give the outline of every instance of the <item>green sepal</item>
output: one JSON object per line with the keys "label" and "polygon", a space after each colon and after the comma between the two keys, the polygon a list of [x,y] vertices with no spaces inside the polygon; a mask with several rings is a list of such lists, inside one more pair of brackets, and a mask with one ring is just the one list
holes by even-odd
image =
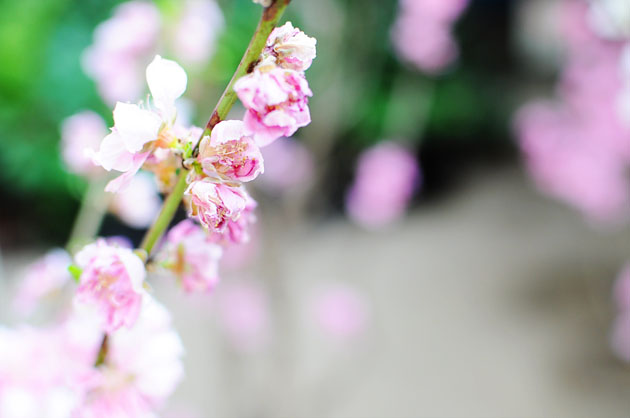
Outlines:
{"label": "green sepal", "polygon": [[76,265],[75,264],[71,264],[68,268],[68,270],[72,276],[74,280],[78,283],[79,283],[79,280],[82,273],[82,269]]}

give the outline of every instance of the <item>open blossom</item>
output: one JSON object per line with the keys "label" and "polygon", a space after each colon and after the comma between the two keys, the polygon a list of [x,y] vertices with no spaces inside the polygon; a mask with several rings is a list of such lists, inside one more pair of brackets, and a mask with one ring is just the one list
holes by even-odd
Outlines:
{"label": "open blossom", "polygon": [[186,73],[176,62],[162,58],[158,54],[147,68],[146,73],[147,81],[153,100],[154,109],[145,109],[133,104],[118,102],[113,113],[115,123],[111,133],[104,138],[98,152],[93,157],[94,161],[107,170],[116,170],[124,173],[107,185],[106,191],[115,192],[127,186],[132,178],[149,157],[153,149],[157,147],[168,148],[176,141],[172,129],[176,116],[175,100],[181,96],[186,89],[187,79]]}
{"label": "open blossom", "polygon": [[27,315],[33,312],[36,307],[44,298],[58,292],[72,279],[68,269],[71,263],[71,257],[65,250],[59,249],[55,249],[50,251],[43,257],[29,267],[22,281],[20,282],[14,302],[15,307],[22,315]]}
{"label": "open blossom", "polygon": [[158,257],[162,265],[174,273],[177,279],[187,292],[203,292],[212,290],[219,281],[218,264],[223,252],[221,246],[212,240],[208,233],[191,220],[184,220],[171,229],[167,236],[165,244]]}
{"label": "open blossom", "polygon": [[230,221],[237,221],[246,207],[248,202],[248,196],[243,187],[217,183],[208,178],[202,178],[204,179],[192,181],[184,194],[188,201],[189,216],[194,217],[205,227],[211,232],[224,233]]}
{"label": "open blossom", "polygon": [[104,240],[100,240],[83,248],[75,257],[76,263],[82,270],[79,280],[79,286],[76,296],[76,301],[80,304],[96,305],[104,318],[104,325],[106,332],[110,333],[123,326],[132,327],[139,315],[144,294],[143,283],[146,274],[144,264],[130,249],[117,247],[109,244]]}
{"label": "open blossom", "polygon": [[180,337],[173,329],[170,315],[164,307],[150,297],[146,297],[143,302],[142,313],[133,327],[124,328],[109,336],[106,362],[84,378],[81,383],[85,395],[80,404],[73,410],[73,416],[89,418],[122,417],[153,417],[155,412],[172,393],[183,376],[183,367],[181,359],[185,352]]}
{"label": "open blossom", "polygon": [[404,148],[393,143],[383,143],[366,151],[360,156],[356,172],[356,178],[346,197],[346,208],[348,213],[354,221],[366,227],[374,228],[383,226],[399,218],[404,212],[413,194],[419,178],[419,170],[414,157]]}
{"label": "open blossom", "polygon": [[225,234],[229,242],[240,244],[248,243],[250,239],[250,226],[257,220],[254,212],[257,206],[257,202],[248,194],[246,192],[245,197],[246,201],[243,209],[238,217],[234,219],[230,219],[227,223],[227,233]]}
{"label": "open blossom", "polygon": [[98,168],[89,157],[86,150],[96,149],[102,139],[107,133],[107,128],[104,120],[97,114],[91,111],[83,111],[65,119],[62,123],[61,128],[61,142],[62,154],[64,162],[69,169],[76,174],[88,176],[97,174],[103,170]]}
{"label": "open blossom", "polygon": [[202,166],[205,173],[210,176],[218,174],[223,178],[230,180],[246,182],[254,179],[264,170],[262,154],[252,138],[247,134],[244,123],[240,121],[231,120],[221,122],[214,127],[210,137],[204,137],[200,144],[198,159]]}
{"label": "open blossom", "polygon": [[269,36],[261,57],[263,62],[268,62],[269,58],[276,65],[285,69],[289,69],[302,72],[308,69],[316,55],[316,39],[308,36],[298,28],[294,28],[291,22],[286,22],[283,26],[275,28]]}
{"label": "open blossom", "polygon": [[312,93],[303,74],[292,70],[287,70],[271,65],[264,65],[258,67],[250,74],[239,79],[234,85],[234,89],[247,111],[244,118],[245,126],[253,135],[256,142],[259,146],[264,146],[269,144],[279,137],[292,135],[301,127],[308,125],[311,121],[308,100]]}
{"label": "open blossom", "polygon": [[452,26],[454,22],[466,7],[468,0],[401,0],[399,15],[392,29],[392,37],[397,51],[399,55],[419,68],[430,73],[435,73],[440,71],[454,60],[457,55],[457,47],[452,34]]}
{"label": "open blossom", "polygon": [[87,74],[95,80],[99,92],[107,104],[112,104],[118,101],[124,101],[137,100],[142,93],[142,73],[143,61],[151,56],[156,44],[161,26],[160,12],[153,2],[135,0],[123,3],[115,8],[112,17],[99,25],[94,32],[94,43],[85,50],[82,61],[83,67]]}

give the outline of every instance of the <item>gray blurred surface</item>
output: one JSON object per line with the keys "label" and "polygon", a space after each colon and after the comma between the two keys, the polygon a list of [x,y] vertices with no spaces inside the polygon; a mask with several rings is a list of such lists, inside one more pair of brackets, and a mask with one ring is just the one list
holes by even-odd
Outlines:
{"label": "gray blurred surface", "polygon": [[[630,256],[630,232],[627,227],[604,230],[591,227],[570,210],[537,194],[519,170],[503,169],[498,172],[476,171],[452,196],[413,211],[406,220],[384,231],[368,233],[339,218],[315,225],[292,227],[281,214],[262,213],[265,244],[260,258],[247,276],[265,282],[272,291],[271,300],[275,319],[269,344],[258,352],[241,353],[233,349],[218,330],[211,299],[185,297],[173,287],[156,283],[156,295],[173,310],[176,325],[187,347],[187,376],[164,416],[239,417],[630,417],[630,369],[611,356],[607,340],[613,309],[610,302],[610,289],[617,271]],[[305,309],[310,293],[320,281],[347,281],[368,295],[371,308],[370,326],[363,336],[346,344],[333,343],[314,329]],[[4,255],[10,271],[25,258]]]}

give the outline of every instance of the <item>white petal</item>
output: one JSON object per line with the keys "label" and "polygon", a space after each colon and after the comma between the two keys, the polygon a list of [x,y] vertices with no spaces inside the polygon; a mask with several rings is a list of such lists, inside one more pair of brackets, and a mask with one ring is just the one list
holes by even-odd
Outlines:
{"label": "white petal", "polygon": [[183,68],[173,60],[164,59],[157,54],[154,59],[149,65],[146,70],[146,76],[148,85],[156,107],[162,112],[162,117],[167,121],[171,122],[175,115],[176,111],[174,103],[185,91],[187,83],[187,76]]}
{"label": "white petal", "polygon": [[[127,151],[124,146],[123,138],[115,132],[112,132],[104,138],[100,145],[99,151],[96,153],[91,152],[91,156],[94,163],[101,166],[105,169],[109,171],[113,169],[119,171],[127,171],[131,167],[133,159],[133,154]],[[86,152],[90,153],[91,149]]]}
{"label": "white petal", "polygon": [[133,153],[141,150],[146,143],[157,139],[159,129],[162,123],[161,119],[156,113],[143,109],[136,105],[126,103],[118,102],[113,113],[116,132],[123,138],[124,148]]}
{"label": "white petal", "polygon": [[238,120],[228,120],[220,122],[212,129],[211,136],[211,144],[216,145],[224,143],[228,141],[242,138],[246,134],[245,129],[245,125],[242,121]]}

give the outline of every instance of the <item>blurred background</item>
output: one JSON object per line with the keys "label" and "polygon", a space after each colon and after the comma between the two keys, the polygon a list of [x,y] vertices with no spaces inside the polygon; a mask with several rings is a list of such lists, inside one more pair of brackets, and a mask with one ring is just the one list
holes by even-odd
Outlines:
{"label": "blurred background", "polygon": [[[162,415],[167,417],[254,416],[342,417],[629,416],[630,406],[630,269],[630,177],[630,4],[625,0],[335,0],[293,1],[284,17],[317,41],[317,58],[306,74],[314,94],[309,103],[313,122],[290,139],[280,140],[265,150],[265,172],[250,188],[259,203],[256,227],[250,244],[225,252],[218,289],[207,295],[185,295],[169,278],[156,275],[153,282],[156,297],[170,308],[186,348],[186,377]],[[45,311],[25,318],[10,308],[27,266],[53,247],[64,247],[73,232],[127,237],[137,245],[160,205],[155,185],[140,186],[127,198],[114,201],[100,192],[104,180],[76,168],[67,147],[77,135],[89,136],[112,125],[111,109],[115,100],[134,101],[146,97],[143,70],[157,52],[183,64],[190,81],[179,112],[202,127],[244,52],[261,10],[249,0],[133,1],[7,0],[0,3],[0,173],[1,323],[13,325],[25,320],[46,324]],[[71,125],[68,118],[89,110],[95,129]],[[240,119],[244,108],[236,106],[232,116]],[[126,50],[127,39],[143,40]]]}

